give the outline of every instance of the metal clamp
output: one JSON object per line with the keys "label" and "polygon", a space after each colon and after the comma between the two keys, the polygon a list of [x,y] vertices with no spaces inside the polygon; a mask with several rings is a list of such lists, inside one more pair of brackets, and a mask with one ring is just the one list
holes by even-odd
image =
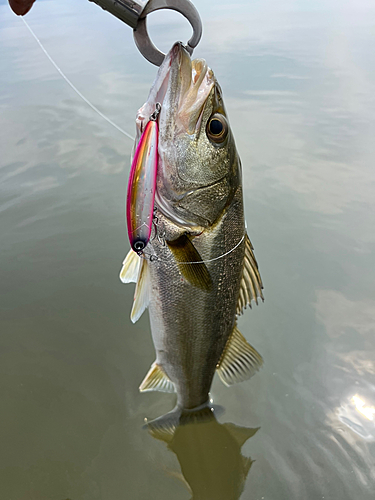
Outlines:
{"label": "metal clamp", "polygon": [[165,54],[158,50],[149,37],[147,30],[146,16],[152,12],[162,9],[169,9],[174,10],[182,14],[189,22],[193,29],[193,35],[185,46],[190,55],[199,42],[202,34],[202,24],[198,12],[190,0],[89,0],[97,4],[133,28],[134,32],[134,39],[137,47],[143,56],[150,62],[158,66],[164,61]]}

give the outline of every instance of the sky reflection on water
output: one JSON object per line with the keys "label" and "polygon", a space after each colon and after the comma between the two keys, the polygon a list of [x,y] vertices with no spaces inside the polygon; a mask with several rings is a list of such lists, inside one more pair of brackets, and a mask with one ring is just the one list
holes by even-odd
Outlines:
{"label": "sky reflection on water", "polygon": [[[204,23],[204,37],[194,55],[206,58],[219,80],[243,165],[247,224],[265,286],[265,304],[246,313],[239,321],[241,331],[265,358],[264,368],[249,382],[229,389],[214,381],[213,399],[226,409],[219,421],[259,430],[240,452],[254,460],[241,499],[373,499],[375,434],[372,410],[375,406],[375,280],[374,251],[375,197],[374,140],[375,91],[374,2],[307,1],[214,3],[207,0],[196,2]],[[173,407],[173,395],[138,394],[138,387],[154,357],[147,317],[132,325],[129,319],[133,290],[120,284],[117,276],[128,247],[124,216],[124,200],[132,143],[98,116],[72,92],[4,1],[0,1],[0,210],[2,225],[0,388],[3,406],[0,434],[4,449],[0,467],[1,497],[20,500],[190,498],[185,486],[165,471],[180,471],[177,457],[141,428],[144,417],[154,418]],[[129,29],[87,1],[38,1],[26,18],[59,66],[86,97],[121,127],[133,135],[135,114],[146,98],[156,70],[139,56]],[[178,15],[157,13],[151,17],[151,34],[164,51],[177,38],[188,39],[190,29]]]}

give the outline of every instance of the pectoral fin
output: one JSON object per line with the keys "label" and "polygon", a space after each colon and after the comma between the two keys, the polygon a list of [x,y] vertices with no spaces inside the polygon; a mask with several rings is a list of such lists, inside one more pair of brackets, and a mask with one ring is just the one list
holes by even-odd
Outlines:
{"label": "pectoral fin", "polygon": [[202,258],[187,235],[184,234],[177,239],[172,241],[168,241],[167,244],[173,255],[177,263],[179,270],[185,279],[194,286],[204,290],[209,291],[212,287],[212,281],[208,270]]}
{"label": "pectoral fin", "polygon": [[229,386],[248,379],[257,372],[263,363],[262,357],[246,340],[235,325],[231,335],[227,342],[220,361],[217,366],[217,371],[220,378],[225,385]]}
{"label": "pectoral fin", "polygon": [[248,304],[251,309],[251,303],[253,299],[258,305],[258,298],[264,299],[262,291],[263,286],[258,267],[253,251],[253,247],[247,235],[246,236],[245,253],[243,267],[243,273],[240,288],[240,290],[236,313],[240,315],[247,306]]}
{"label": "pectoral fin", "polygon": [[140,392],[152,391],[171,392],[175,392],[174,384],[172,382],[161,367],[157,364],[153,363],[150,369],[145,378],[141,384],[139,388]]}

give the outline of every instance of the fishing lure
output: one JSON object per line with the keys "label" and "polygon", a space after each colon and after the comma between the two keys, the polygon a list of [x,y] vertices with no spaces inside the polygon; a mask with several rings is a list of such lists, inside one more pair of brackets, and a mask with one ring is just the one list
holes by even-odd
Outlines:
{"label": "fishing lure", "polygon": [[150,117],[137,146],[131,167],[127,193],[127,201],[126,208],[128,235],[131,247],[136,253],[141,254],[149,242],[152,228],[156,185],[156,180],[158,157],[158,129],[157,118],[161,109],[160,103],[156,103],[156,108],[154,112]]}

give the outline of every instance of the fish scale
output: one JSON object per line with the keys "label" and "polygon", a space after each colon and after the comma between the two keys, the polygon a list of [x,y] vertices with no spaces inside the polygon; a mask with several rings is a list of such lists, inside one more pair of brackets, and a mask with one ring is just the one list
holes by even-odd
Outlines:
{"label": "fish scale", "polygon": [[[179,406],[186,408],[193,408],[206,402],[216,366],[219,360],[234,324],[235,316],[236,300],[238,296],[242,272],[241,264],[243,260],[244,244],[240,245],[237,249],[226,257],[206,265],[213,279],[212,291],[208,293],[197,288],[193,290],[190,284],[185,281],[171,253],[155,239],[152,243],[152,251],[159,256],[158,261],[150,263],[152,290],[150,297],[149,311],[154,344],[156,351],[156,363],[163,368],[167,376],[175,383]],[[208,259],[217,256],[217,249],[230,250],[237,242],[238,228],[233,223],[233,218],[237,219],[239,227],[241,220],[241,203],[234,203],[213,230],[196,237],[193,241],[201,256]]]}

